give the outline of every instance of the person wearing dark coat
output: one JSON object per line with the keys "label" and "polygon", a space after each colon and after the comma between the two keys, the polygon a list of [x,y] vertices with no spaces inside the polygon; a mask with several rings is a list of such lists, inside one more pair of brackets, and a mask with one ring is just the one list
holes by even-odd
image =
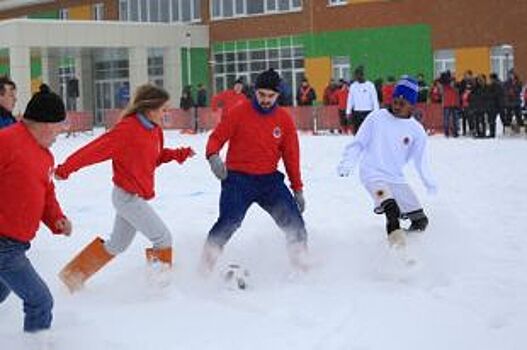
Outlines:
{"label": "person wearing dark coat", "polygon": [[[498,114],[503,115],[504,97],[504,92],[502,84],[498,77],[496,73],[492,73],[489,77],[490,77],[490,83],[487,88],[487,112],[489,128],[489,137],[494,138],[496,135],[496,119]],[[502,119],[503,122],[503,116]]]}
{"label": "person wearing dark coat", "polygon": [[472,115],[474,119],[474,137],[480,138],[485,137],[486,133],[486,129],[485,116],[487,106],[486,105],[487,94],[486,77],[483,75],[478,75],[475,81],[474,89],[470,95],[469,100],[469,107]]}
{"label": "person wearing dark coat", "polygon": [[184,88],[180,99],[180,108],[186,111],[192,109],[190,108],[194,107],[194,102],[192,97],[190,85],[189,87]]}
{"label": "person wearing dark coat", "polygon": [[203,84],[198,84],[198,88],[196,102],[196,106],[199,107],[207,107],[208,100],[208,96],[207,91]]}

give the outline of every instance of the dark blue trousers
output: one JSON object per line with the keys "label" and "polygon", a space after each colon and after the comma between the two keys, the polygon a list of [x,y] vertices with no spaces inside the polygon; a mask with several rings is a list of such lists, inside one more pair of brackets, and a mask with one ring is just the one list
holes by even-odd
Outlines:
{"label": "dark blue trousers", "polygon": [[12,291],[23,300],[23,308],[25,316],[24,321],[24,331],[29,332],[34,332],[51,328],[53,299],[47,286],[37,273],[24,253],[29,249],[30,244],[16,241],[4,237],[0,237],[0,303],[4,301]]}
{"label": "dark blue trousers", "polygon": [[302,216],[290,191],[284,183],[284,175],[278,171],[267,175],[253,175],[229,171],[228,176],[222,183],[222,189],[220,199],[220,214],[217,221],[209,232],[208,241],[223,247],[240,226],[250,206],[255,203],[268,212],[280,228],[285,232],[288,243],[303,242],[307,241],[307,234]]}

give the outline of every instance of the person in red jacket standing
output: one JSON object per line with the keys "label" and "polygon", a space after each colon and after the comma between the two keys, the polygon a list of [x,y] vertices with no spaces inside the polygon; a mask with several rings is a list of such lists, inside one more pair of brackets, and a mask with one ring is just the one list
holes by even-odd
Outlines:
{"label": "person in red jacket standing", "polygon": [[[220,212],[219,217],[209,233],[203,251],[200,269],[205,275],[211,272],[225,245],[240,225],[249,207],[255,203],[268,212],[280,228],[285,232],[288,245],[288,253],[293,267],[303,270],[307,268],[305,257],[307,250],[307,234],[302,214],[305,208],[305,202],[302,191],[303,185],[301,180],[298,137],[292,116],[284,109],[276,105],[279,94],[280,77],[274,70],[270,69],[258,75],[255,84],[255,95],[253,99],[238,106],[230,111],[211,134],[206,147],[206,155],[213,173],[221,181]],[[284,183],[284,175],[277,170],[277,163],[282,159],[291,184],[292,193]],[[225,165],[219,153],[226,142],[230,142]]]}
{"label": "person in red jacket standing", "polygon": [[81,288],[86,280],[106,264],[116,255],[126,250],[131,243],[137,231],[141,231],[152,243],[153,247],[146,250],[147,261],[163,267],[163,271],[172,264],[172,237],[168,228],[147,201],[154,197],[154,171],[160,165],[174,160],[181,164],[195,153],[191,148],[164,149],[163,131],[160,127],[162,116],[166,114],[169,107],[169,95],[164,89],[146,83],[138,88],[131,103],[123,113],[123,118],[112,129],[69,156],[65,162],[57,167],[54,175],[59,179],[67,179],[70,174],[84,167],[112,159],[114,189],[112,195],[112,199],[116,212],[116,216],[112,233],[107,241],[97,237],[60,272],[60,278],[72,292]]}
{"label": "person in red jacket standing", "polygon": [[340,127],[339,132],[342,134],[351,134],[352,125],[351,118],[348,118],[346,114],[346,109],[349,90],[348,88],[348,84],[345,80],[341,79],[339,88],[335,94],[337,100],[339,119]]}
{"label": "person in red jacket standing", "polygon": [[218,108],[222,108],[222,115],[225,115],[228,111],[230,109],[243,102],[247,100],[246,96],[243,92],[244,85],[242,80],[238,78],[235,82],[232,89],[225,90],[213,96],[211,103],[212,110],[217,110]]}
{"label": "person in red jacket standing", "polygon": [[58,134],[63,131],[66,114],[63,101],[59,96],[51,92],[46,85],[42,85],[39,92],[32,97],[28,104],[21,122],[0,131],[0,196],[2,203],[0,207],[0,303],[4,301],[12,291],[24,301],[24,332],[36,333],[51,328],[52,316],[53,298],[46,284],[38,274],[26,256],[26,252],[30,247],[30,242],[35,236],[41,220],[53,233],[69,236],[73,226],[63,213],[56,197],[52,176],[54,165],[54,159],[49,149]]}

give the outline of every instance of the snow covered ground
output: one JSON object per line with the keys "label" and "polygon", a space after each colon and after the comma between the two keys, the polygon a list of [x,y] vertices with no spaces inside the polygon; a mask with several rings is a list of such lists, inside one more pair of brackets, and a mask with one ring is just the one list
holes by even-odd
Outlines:
{"label": "snow covered ground", "polygon": [[[29,257],[48,284],[55,298],[53,333],[54,349],[113,349],[323,349],[362,350],[527,349],[527,161],[527,141],[517,138],[492,140],[448,139],[438,136],[430,138],[431,164],[440,186],[438,196],[428,197],[411,167],[408,172],[410,181],[420,197],[430,217],[431,224],[427,233],[410,237],[410,253],[418,259],[417,266],[407,267],[387,248],[382,217],[373,215],[371,204],[356,175],[343,180],[335,175],[335,167],[344,146],[351,137],[301,136],[302,164],[307,206],[305,217],[310,235],[310,246],[315,267],[306,276],[292,274],[287,262],[283,236],[268,216],[257,206],[251,208],[242,227],[228,245],[219,267],[235,261],[251,271],[251,287],[244,291],[228,289],[217,277],[203,281],[196,273],[200,250],[207,233],[217,216],[220,185],[210,173],[203,155],[206,135],[188,136],[167,132],[167,145],[192,145],[200,154],[182,166],[172,163],[161,167],[157,174],[157,197],[151,202],[172,230],[175,241],[175,262],[172,285],[165,288],[153,287],[146,270],[143,250],[149,243],[139,234],[130,248],[90,280],[82,292],[71,296],[57,278],[57,271],[97,234],[105,235],[111,230],[114,212],[110,201],[112,168],[106,163],[85,169],[58,185],[58,194],[64,209],[74,223],[74,234],[71,238],[54,237],[43,228],[34,241]],[[0,308],[0,350],[23,349],[21,300],[12,295]],[[94,136],[82,135],[75,138],[59,138],[53,149],[58,162]]]}

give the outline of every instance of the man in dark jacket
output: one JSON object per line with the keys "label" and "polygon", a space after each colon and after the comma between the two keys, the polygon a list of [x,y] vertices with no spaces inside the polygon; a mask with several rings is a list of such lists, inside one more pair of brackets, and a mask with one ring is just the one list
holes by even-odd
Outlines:
{"label": "man in dark jacket", "polygon": [[0,78],[0,129],[8,126],[17,122],[12,113],[17,100],[16,97],[16,87],[15,82],[4,76]]}
{"label": "man in dark jacket", "polygon": [[297,94],[297,98],[296,96],[298,106],[312,106],[317,98],[316,93],[314,89],[309,83],[308,79],[307,78],[303,78],[301,85],[298,89]]}
{"label": "man in dark jacket", "polygon": [[[487,88],[488,89],[487,93],[488,101],[487,112],[489,127],[489,137],[494,138],[496,135],[496,120],[498,113],[502,116],[503,115],[504,97],[504,92],[502,84],[498,77],[496,73],[492,73],[489,77],[490,77],[490,83]],[[503,122],[503,116],[502,119]]]}
{"label": "man in dark jacket", "polygon": [[208,102],[208,96],[207,91],[203,84],[199,83],[201,84],[198,84],[197,98],[196,105],[198,107],[206,107]]}

